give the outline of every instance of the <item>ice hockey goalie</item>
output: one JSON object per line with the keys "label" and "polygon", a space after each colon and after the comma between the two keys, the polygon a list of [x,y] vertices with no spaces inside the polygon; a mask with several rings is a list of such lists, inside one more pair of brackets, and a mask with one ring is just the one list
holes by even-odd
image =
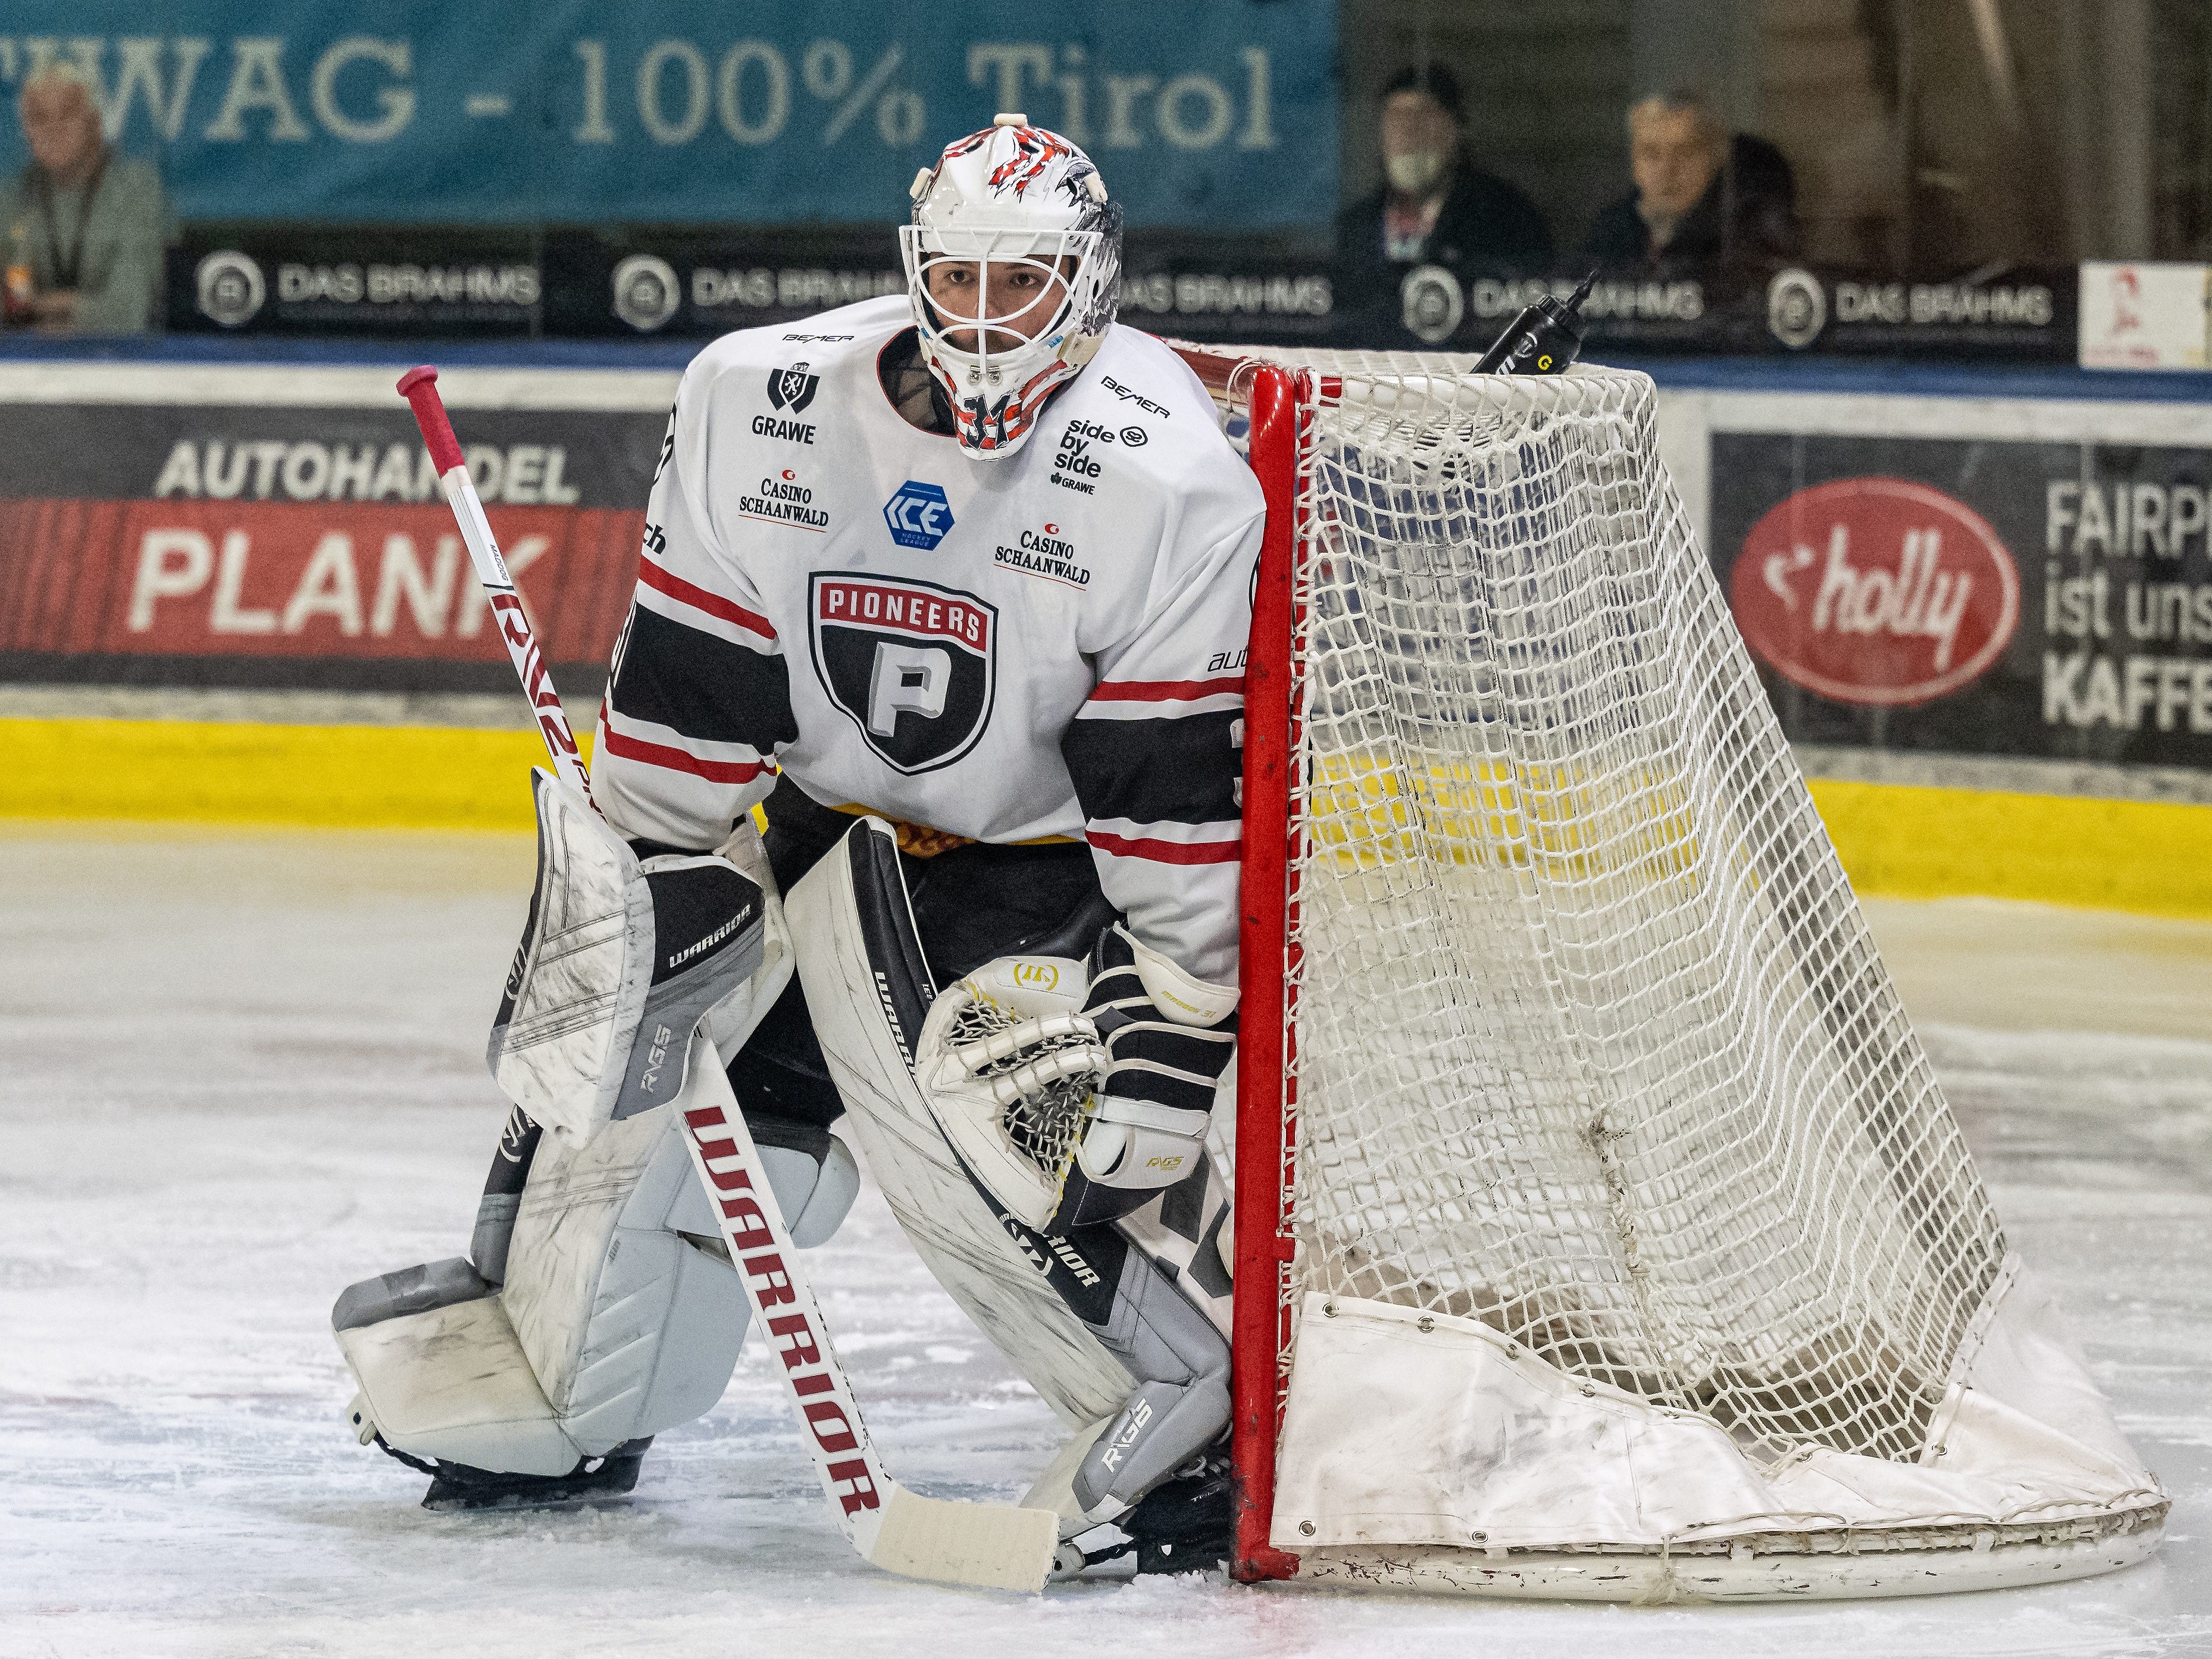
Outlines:
{"label": "ice hockey goalie", "polygon": [[[628,1491],[650,1437],[710,1408],[740,1353],[746,1308],[670,1118],[659,1032],[707,1022],[800,1244],[830,1237],[857,1190],[854,1138],[923,1261],[1072,1428],[1070,1445],[1028,1500],[1062,1513],[1064,1572],[1191,1563],[1226,1521],[1220,1449],[1228,1417],[1226,1202],[1204,1150],[1210,1109],[1234,1047],[1241,665],[1264,504],[1191,371],[1156,339],[1115,323],[1121,216],[1092,161],[1068,139],[1007,114],[921,172],[902,240],[909,293],[715,341],[685,373],[651,491],[639,580],[599,720],[593,809],[541,779],[539,890],[494,1042],[494,1069],[520,1104],[469,1257],[386,1275],[349,1290],[333,1320],[358,1382],[357,1431],[433,1475],[434,1504],[545,1502]],[[767,909],[766,948],[717,965],[716,952],[750,903]],[[640,938],[679,969],[641,979]]]}

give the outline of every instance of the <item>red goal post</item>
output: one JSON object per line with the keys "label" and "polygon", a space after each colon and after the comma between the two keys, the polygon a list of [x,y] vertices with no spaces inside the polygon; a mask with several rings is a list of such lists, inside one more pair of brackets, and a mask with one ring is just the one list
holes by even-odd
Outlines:
{"label": "red goal post", "polygon": [[[1239,1171],[1275,1170],[1279,1179],[1234,1181],[1235,1284],[1232,1343],[1232,1459],[1236,1468],[1233,1577],[1247,1582],[1294,1575],[1297,1559],[1268,1545],[1283,1356],[1289,1344],[1291,1240],[1285,1212],[1291,1148],[1286,1115],[1291,1028],[1285,1003],[1297,966],[1287,930],[1296,896],[1292,889],[1291,780],[1296,739],[1291,647],[1294,625],[1293,576],[1303,526],[1298,501],[1299,468],[1319,379],[1311,373],[1249,358],[1179,347],[1179,354],[1224,406],[1243,405],[1249,421],[1248,454],[1267,501],[1246,663],[1243,800],[1244,823],[1240,897],[1240,959],[1246,966],[1240,1023],[1236,1141]],[[1283,965],[1255,983],[1254,968],[1261,963]]]}

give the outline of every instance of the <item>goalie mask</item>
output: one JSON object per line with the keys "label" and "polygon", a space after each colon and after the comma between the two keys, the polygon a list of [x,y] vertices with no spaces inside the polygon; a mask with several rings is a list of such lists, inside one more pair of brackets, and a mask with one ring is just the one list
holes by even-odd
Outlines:
{"label": "goalie mask", "polygon": [[1050,392],[1079,374],[1095,355],[1114,319],[1120,274],[1121,216],[1090,158],[1069,140],[1015,115],[1000,115],[993,126],[957,141],[915,180],[912,222],[901,231],[902,252],[924,363],[951,400],[961,447],[980,459],[1012,455],[1027,441]]}

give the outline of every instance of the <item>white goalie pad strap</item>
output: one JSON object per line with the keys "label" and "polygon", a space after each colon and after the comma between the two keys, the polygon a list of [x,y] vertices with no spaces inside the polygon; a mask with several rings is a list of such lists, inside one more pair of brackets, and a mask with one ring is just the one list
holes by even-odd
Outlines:
{"label": "white goalie pad strap", "polygon": [[[1124,1097],[1110,1096],[1098,1099],[1092,1118],[1097,1124],[1117,1124],[1157,1131],[1195,1140],[1203,1140],[1211,1121],[1210,1111],[1182,1109]],[[1212,1087],[1213,1079],[1194,1079]]]}
{"label": "white goalie pad strap", "polygon": [[[1171,1079],[1210,1091],[1217,1087],[1218,1073],[1211,1071],[1202,1073],[1158,1060],[1139,1058],[1116,1059],[1109,1068],[1109,1087],[1111,1079],[1141,1073]],[[1235,1034],[1192,1030],[1188,1034],[1194,1042],[1216,1044],[1222,1049],[1221,1060],[1224,1066],[1236,1041]]]}
{"label": "white goalie pad strap", "polygon": [[958,1158],[914,1075],[912,1045],[928,1018],[936,994],[907,906],[893,832],[882,820],[866,818],[792,889],[787,908],[809,1013],[868,1167],[904,1231],[934,1277],[1066,1423],[1088,1424],[1118,1413],[1129,1392],[1129,1374],[1069,1304],[1098,1279],[986,1195]]}
{"label": "white goalie pad strap", "polygon": [[532,775],[538,822],[538,872],[528,921],[492,1034],[487,1059],[503,1091],[531,1117],[570,1146],[586,1146],[605,1125],[674,1098],[683,1083],[693,1030],[716,1005],[740,1003],[734,1019],[717,1020],[721,1035],[764,1012],[771,999],[745,989],[766,969],[789,974],[787,948],[781,964],[768,962],[771,896],[730,860],[717,855],[658,857],[641,861],[580,793],[541,769]]}

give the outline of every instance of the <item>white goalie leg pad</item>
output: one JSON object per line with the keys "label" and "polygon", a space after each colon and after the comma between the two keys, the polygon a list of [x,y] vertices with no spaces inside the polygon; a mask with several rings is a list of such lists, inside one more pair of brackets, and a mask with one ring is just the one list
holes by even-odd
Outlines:
{"label": "white goalie leg pad", "polygon": [[[615,1122],[583,1149],[543,1142],[521,1201],[502,1288],[415,1311],[410,1304],[469,1291],[454,1273],[424,1270],[426,1290],[402,1273],[349,1291],[333,1320],[362,1390],[363,1416],[398,1449],[503,1472],[557,1475],[630,1439],[655,1434],[703,1414],[721,1395],[740,1352],[749,1322],[744,1289],[723,1254],[718,1226],[667,1110]],[[858,1192],[859,1173],[848,1150],[833,1137],[827,1158],[764,1144],[762,1160],[799,1245],[818,1243],[836,1230]]]}
{"label": "white goalie leg pad", "polygon": [[[349,1416],[363,1444],[380,1433],[387,1443],[416,1456],[534,1475],[566,1475],[586,1456],[552,1412],[495,1293],[483,1295],[337,1329],[337,1340],[359,1389]],[[343,1298],[336,1319],[346,1315]]]}
{"label": "white goalie leg pad", "polygon": [[936,994],[907,903],[893,830],[878,818],[865,818],[790,891],[787,910],[810,1018],[872,1172],[899,1222],[934,1277],[1064,1419],[1076,1427],[1118,1413],[1129,1394],[1130,1375],[1054,1288],[1055,1277],[1092,1274],[985,1197],[961,1164],[914,1075],[915,1047]]}
{"label": "white goalie leg pad", "polygon": [[1109,1228],[1127,1245],[1109,1310],[1092,1328],[1139,1382],[1117,1417],[1076,1437],[1038,1480],[1025,1504],[1054,1508],[1063,1516],[1063,1539],[1083,1540],[1085,1526],[1117,1518],[1163,1478],[1217,1444],[1229,1419],[1228,1375],[1232,1296],[1230,1235],[1231,1194],[1208,1158],[1201,1169],[1109,1227],[1080,1229],[1077,1236],[1087,1242]]}

